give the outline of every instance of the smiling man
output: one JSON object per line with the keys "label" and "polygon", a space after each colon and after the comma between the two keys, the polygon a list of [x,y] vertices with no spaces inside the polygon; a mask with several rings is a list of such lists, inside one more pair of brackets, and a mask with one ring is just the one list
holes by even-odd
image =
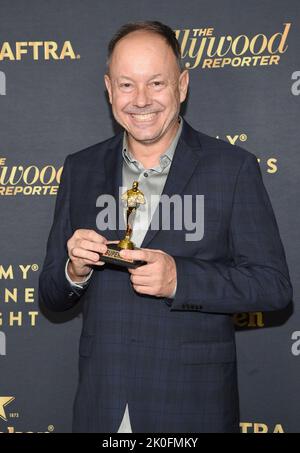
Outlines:
{"label": "smiling man", "polygon": [[[175,136],[179,126],[178,122],[180,103],[185,100],[188,86],[188,71],[181,71],[181,63],[176,43],[172,44],[177,54],[177,59],[172,48],[162,36],[146,30],[136,30],[118,40],[114,39],[109,47],[108,75],[105,75],[105,81],[115,119],[127,130],[128,145],[133,155],[145,162],[146,166],[157,165],[162,154],[170,145]],[[122,31],[116,36],[122,35]]]}
{"label": "smiling man", "polygon": [[[239,432],[239,416],[234,329],[231,314],[239,312],[276,310],[285,307],[291,299],[292,291],[283,248],[272,209],[255,156],[242,149],[193,130],[180,116],[180,107],[187,94],[189,79],[187,70],[182,69],[179,45],[172,30],[158,21],[124,25],[111,40],[108,51],[108,68],[105,80],[114,117],[124,130],[113,138],[67,157],[65,163],[44,265],[40,278],[40,298],[51,310],[62,311],[72,308],[81,299],[83,303],[83,325],[79,351],[79,383],[74,406],[73,432]],[[122,257],[147,262],[134,270],[103,263],[101,259],[109,243],[119,241],[125,232],[114,226],[103,231],[96,228],[97,206],[96,201],[101,194],[115,196],[117,212],[119,188],[130,188],[136,180],[147,202],[156,214],[163,210],[162,198],[178,196],[176,200],[203,195],[205,200],[204,237],[200,240],[187,240],[185,223],[180,230],[171,221],[169,228],[151,229],[150,219],[137,211],[132,239],[138,249],[121,251]],[[182,212],[174,206],[174,216],[182,217]],[[191,213],[193,218],[197,208],[191,206]]]}

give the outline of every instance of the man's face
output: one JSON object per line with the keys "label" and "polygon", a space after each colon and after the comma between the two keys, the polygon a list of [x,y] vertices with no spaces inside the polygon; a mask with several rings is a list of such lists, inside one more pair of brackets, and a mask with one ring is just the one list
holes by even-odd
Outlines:
{"label": "man's face", "polygon": [[188,71],[180,73],[175,56],[171,48],[162,37],[156,34],[142,31],[138,31],[129,34],[118,42],[112,54],[109,69],[109,75],[105,75],[105,82],[116,121],[123,126],[128,133],[131,140],[147,144],[155,143],[168,135],[172,136],[173,132],[177,127],[177,121],[180,109],[180,103],[185,100],[188,86]]}

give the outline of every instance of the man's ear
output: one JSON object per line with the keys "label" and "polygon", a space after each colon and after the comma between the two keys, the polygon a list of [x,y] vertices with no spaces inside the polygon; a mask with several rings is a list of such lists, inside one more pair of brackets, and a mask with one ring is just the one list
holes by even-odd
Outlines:
{"label": "man's ear", "polygon": [[188,90],[189,82],[189,75],[188,70],[184,70],[180,75],[179,80],[180,102],[183,103],[186,98]]}
{"label": "man's ear", "polygon": [[109,75],[105,74],[104,77],[104,81],[106,86],[107,92],[108,90],[109,100],[112,105],[112,85]]}

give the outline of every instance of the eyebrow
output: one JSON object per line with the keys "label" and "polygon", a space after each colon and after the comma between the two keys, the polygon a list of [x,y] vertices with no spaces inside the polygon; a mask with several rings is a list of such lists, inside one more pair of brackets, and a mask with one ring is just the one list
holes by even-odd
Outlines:
{"label": "eyebrow", "polygon": [[[150,81],[158,77],[163,76],[161,75],[163,74],[160,73],[156,74],[152,76],[147,80]],[[120,79],[124,79],[132,81],[134,81],[134,80],[127,76],[122,75],[118,78]]]}

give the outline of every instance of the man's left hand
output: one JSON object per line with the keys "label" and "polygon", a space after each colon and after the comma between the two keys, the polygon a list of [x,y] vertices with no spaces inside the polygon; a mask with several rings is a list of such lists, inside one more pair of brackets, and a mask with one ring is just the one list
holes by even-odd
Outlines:
{"label": "man's left hand", "polygon": [[176,285],[177,279],[176,264],[173,257],[160,250],[144,249],[140,249],[136,250],[122,250],[120,253],[121,258],[146,261],[147,264],[141,266],[135,269],[128,269],[131,275],[131,280],[133,287],[138,293],[156,296],[157,297],[170,297],[173,295]]}

